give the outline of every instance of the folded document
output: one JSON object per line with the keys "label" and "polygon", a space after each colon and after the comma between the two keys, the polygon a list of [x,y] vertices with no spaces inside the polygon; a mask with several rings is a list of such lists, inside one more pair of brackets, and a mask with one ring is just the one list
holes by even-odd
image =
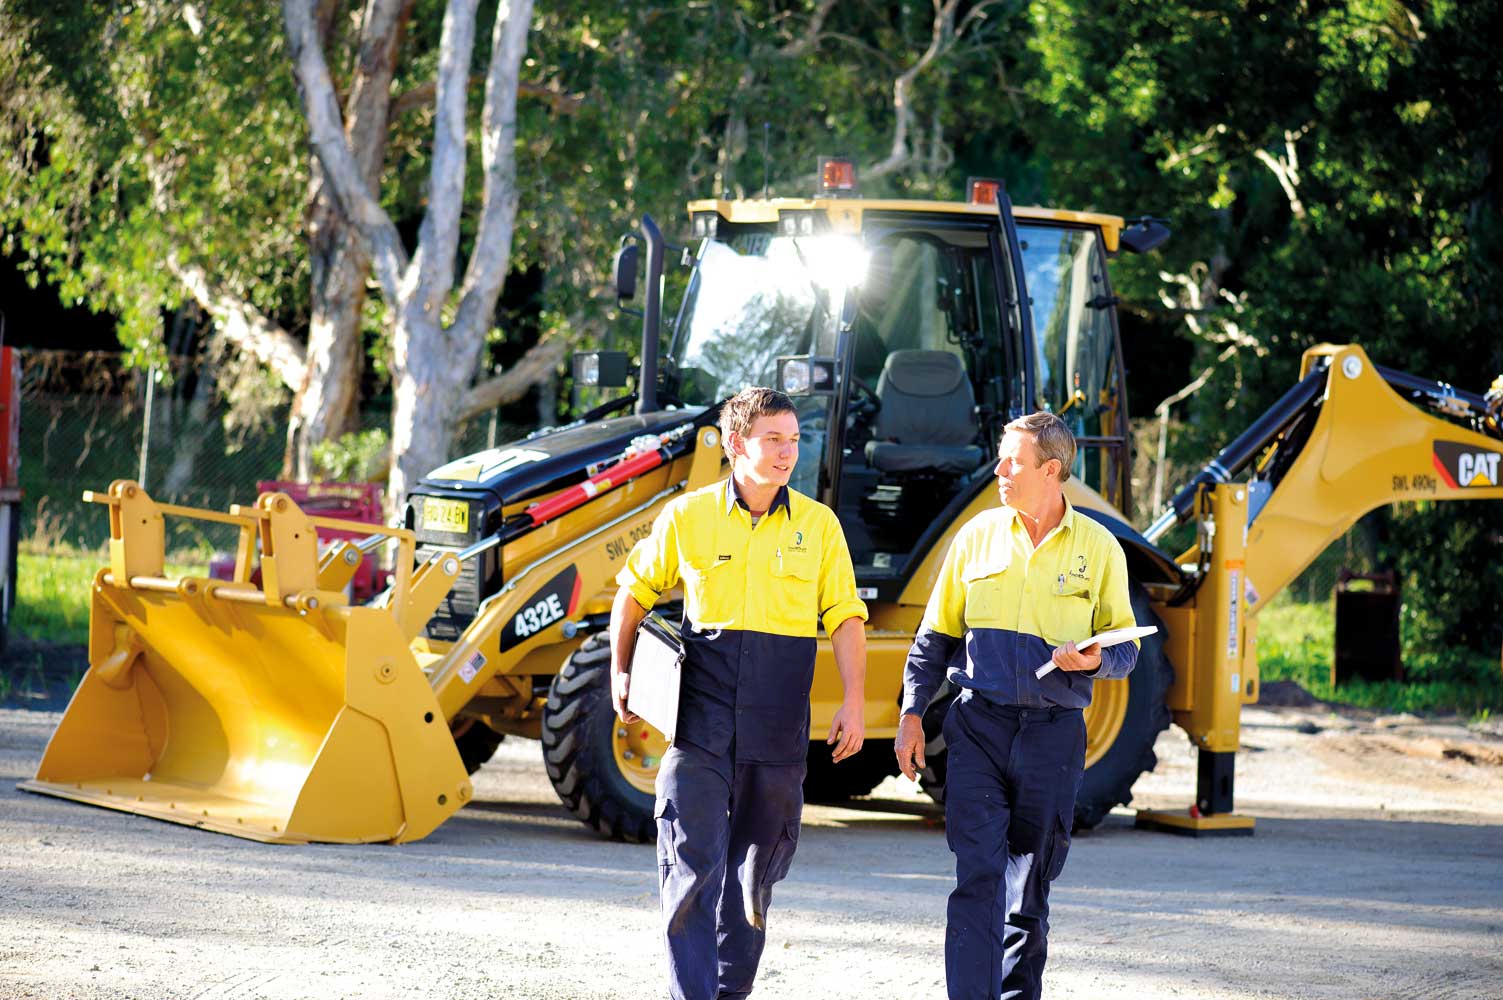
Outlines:
{"label": "folded document", "polygon": [[[1103,648],[1119,644],[1153,634],[1158,631],[1157,626],[1132,626],[1103,632],[1076,643],[1076,649],[1083,649],[1096,644]],[[1041,678],[1052,670],[1056,669],[1056,665],[1052,659],[1039,667],[1035,672],[1037,678]]]}

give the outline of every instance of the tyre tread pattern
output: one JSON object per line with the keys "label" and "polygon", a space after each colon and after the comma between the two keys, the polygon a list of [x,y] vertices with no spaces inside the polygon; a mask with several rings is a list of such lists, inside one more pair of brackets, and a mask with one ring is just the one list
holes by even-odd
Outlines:
{"label": "tyre tread pattern", "polygon": [[[540,723],[546,772],[563,805],[577,818],[607,838],[637,843],[655,842],[656,829],[650,808],[645,812],[616,793],[616,787],[625,780],[618,774],[603,773],[602,761],[614,761],[610,747],[597,741],[608,740],[615,721],[610,695],[610,652],[607,635],[601,632],[587,639],[566,661],[552,683]],[[602,713],[611,716],[611,726],[603,725]]]}

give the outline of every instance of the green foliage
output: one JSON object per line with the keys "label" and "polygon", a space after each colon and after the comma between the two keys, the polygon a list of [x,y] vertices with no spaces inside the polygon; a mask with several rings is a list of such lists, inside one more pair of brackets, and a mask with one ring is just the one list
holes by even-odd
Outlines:
{"label": "green foliage", "polygon": [[342,482],[365,482],[379,478],[384,472],[380,460],[388,450],[389,438],[386,432],[378,427],[364,431],[347,433],[336,440],[318,443],[312,451],[316,478]]}
{"label": "green foliage", "polygon": [[1503,671],[1498,660],[1463,648],[1419,649],[1407,639],[1411,609],[1406,601],[1404,612],[1406,683],[1350,680],[1338,686],[1331,685],[1334,632],[1333,603],[1299,603],[1280,595],[1258,615],[1258,653],[1261,681],[1292,680],[1318,698],[1386,712],[1457,713],[1481,718],[1503,709]]}
{"label": "green foliage", "polygon": [[117,316],[121,343],[140,363],[160,359],[161,312],[179,305],[185,295],[166,262],[204,266],[221,287],[269,313],[292,317],[306,310],[306,254],[299,217],[307,178],[299,124],[275,6],[184,5],[146,1],[121,6],[83,2],[59,10],[52,4],[21,2],[0,12],[0,128],[0,221],[6,252],[21,254],[34,273],[56,284],[62,299]]}

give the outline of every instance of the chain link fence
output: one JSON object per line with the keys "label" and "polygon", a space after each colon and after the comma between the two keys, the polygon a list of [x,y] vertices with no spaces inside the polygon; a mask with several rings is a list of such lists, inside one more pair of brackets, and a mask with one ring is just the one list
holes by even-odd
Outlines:
{"label": "chain link fence", "polygon": [[[216,357],[174,357],[166,368],[149,372],[125,366],[117,353],[28,350],[22,353],[21,426],[22,545],[36,551],[82,550],[102,553],[110,535],[105,507],[82,500],[85,490],[104,492],[115,479],[136,479],[160,502],[225,511],[234,503],[254,503],[258,482],[280,478],[284,463],[290,395],[269,384],[252,393],[226,391]],[[234,527],[171,517],[167,520],[167,551],[185,559],[234,549]],[[530,429],[498,420],[494,414],[467,422],[457,432],[452,455],[462,455],[522,436]],[[361,429],[389,428],[390,409],[372,405],[361,412]]]}

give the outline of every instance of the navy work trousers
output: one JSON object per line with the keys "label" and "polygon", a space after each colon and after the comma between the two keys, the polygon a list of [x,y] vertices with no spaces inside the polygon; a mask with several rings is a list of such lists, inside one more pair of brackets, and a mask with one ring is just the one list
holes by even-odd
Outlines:
{"label": "navy work trousers", "polygon": [[750,994],[765,942],[765,922],[773,885],[785,878],[797,846],[803,797],[804,764],[735,763],[732,751],[720,756],[681,740],[666,752],[658,774],[656,807],[661,896],[669,967],[670,993],[674,1000],[722,1000]]}
{"label": "navy work trousers", "polygon": [[947,754],[945,809],[947,840],[956,857],[957,884],[949,899],[945,952],[948,993],[951,1000],[987,1000],[1040,997],[1046,957],[1050,882],[1061,872],[1069,848],[1074,806],[1084,765],[1085,727],[1081,709],[1026,709],[992,703],[965,691],[948,712],[944,726]]}

